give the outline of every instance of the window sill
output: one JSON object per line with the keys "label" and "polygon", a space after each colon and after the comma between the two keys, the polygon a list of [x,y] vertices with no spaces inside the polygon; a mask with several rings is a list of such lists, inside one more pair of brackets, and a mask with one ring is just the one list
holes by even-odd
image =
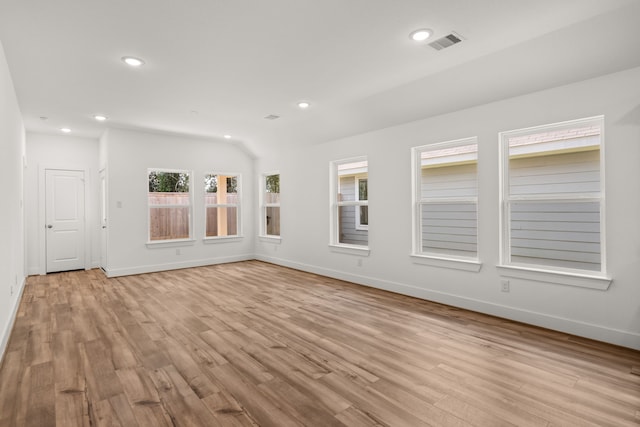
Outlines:
{"label": "window sill", "polygon": [[280,244],[282,239],[281,238],[280,236],[279,236],[259,235],[258,238],[259,240],[264,242],[271,243]]}
{"label": "window sill", "polygon": [[152,249],[170,247],[190,246],[195,244],[196,240],[194,239],[176,239],[174,240],[168,240],[148,241],[146,244],[147,248]]}
{"label": "window sill", "polygon": [[475,272],[479,272],[482,266],[482,263],[476,260],[469,260],[425,255],[411,254],[412,262],[416,264],[426,265],[444,268]]}
{"label": "window sill", "polygon": [[607,291],[613,279],[607,277],[594,275],[571,273],[517,266],[505,265],[498,265],[497,268],[501,276],[517,278],[541,282],[573,286],[598,290]]}
{"label": "window sill", "polygon": [[348,245],[344,245],[342,244],[338,245],[334,244],[330,244],[329,247],[331,252],[341,253],[360,256],[368,257],[370,253],[370,250],[368,246]]}
{"label": "window sill", "polygon": [[226,243],[238,241],[241,241],[243,238],[243,236],[221,236],[217,237],[207,237],[203,238],[203,243],[207,244]]}

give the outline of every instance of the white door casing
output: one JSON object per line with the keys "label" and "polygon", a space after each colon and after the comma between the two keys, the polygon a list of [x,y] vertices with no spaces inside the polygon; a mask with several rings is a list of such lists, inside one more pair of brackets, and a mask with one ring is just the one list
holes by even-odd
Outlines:
{"label": "white door casing", "polygon": [[85,186],[84,171],[47,169],[45,181],[45,208],[46,258],[46,273],[81,269],[85,268]]}
{"label": "white door casing", "polygon": [[107,209],[108,205],[107,200],[106,174],[106,170],[102,169],[100,172],[100,203],[101,243],[101,251],[100,266],[105,272],[107,269]]}

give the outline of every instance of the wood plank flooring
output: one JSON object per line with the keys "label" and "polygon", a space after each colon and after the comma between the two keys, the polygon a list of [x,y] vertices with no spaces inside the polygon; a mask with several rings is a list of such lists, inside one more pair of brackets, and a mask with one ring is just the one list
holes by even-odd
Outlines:
{"label": "wood plank flooring", "polygon": [[640,352],[609,345],[255,261],[110,279],[98,270],[62,273],[29,278],[0,373],[0,426],[124,426],[450,426],[617,426],[640,425],[640,377],[630,372],[640,366]]}

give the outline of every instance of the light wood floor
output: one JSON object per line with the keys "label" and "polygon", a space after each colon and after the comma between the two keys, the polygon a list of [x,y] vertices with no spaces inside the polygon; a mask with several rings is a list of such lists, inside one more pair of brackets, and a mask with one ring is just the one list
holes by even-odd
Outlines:
{"label": "light wood floor", "polygon": [[629,350],[284,268],[255,261],[111,279],[98,270],[29,277],[0,375],[0,426],[255,426],[466,426],[547,426],[551,425],[614,426],[640,425],[640,376],[630,373],[640,365],[640,352]]}

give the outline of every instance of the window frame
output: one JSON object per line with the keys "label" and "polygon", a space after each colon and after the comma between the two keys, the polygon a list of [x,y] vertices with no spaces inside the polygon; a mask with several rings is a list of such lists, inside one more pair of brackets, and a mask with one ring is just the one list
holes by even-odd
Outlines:
{"label": "window frame", "polygon": [[[203,200],[203,210],[204,216],[203,220],[204,224],[204,235],[203,240],[208,243],[217,241],[221,241],[233,239],[238,239],[243,237],[242,232],[241,209],[242,189],[242,181],[241,174],[236,172],[221,172],[208,172],[203,175],[203,182],[204,185],[202,194]],[[218,176],[235,177],[237,180],[237,203],[222,203],[208,204],[206,200],[207,191],[206,190],[206,184],[204,181],[209,176]],[[218,208],[220,207],[228,208],[235,207],[236,209],[236,234],[223,236],[207,236],[207,208]]]}
{"label": "window frame", "polygon": [[[546,282],[570,285],[604,290],[608,288],[611,280],[607,275],[606,257],[605,180],[605,126],[604,115],[585,118],[499,132],[500,174],[500,251],[498,268],[502,275]],[[515,195],[510,194],[510,171],[509,140],[514,137],[590,126],[598,125],[600,129],[599,138],[599,191],[598,196],[594,196],[592,192],[576,192],[570,195],[553,194]],[[600,271],[573,268],[544,264],[520,263],[511,261],[511,204],[517,203],[542,202],[567,203],[592,202],[599,204],[600,259]]]}
{"label": "window frame", "polygon": [[[411,256],[414,263],[478,272],[482,266],[479,256],[480,251],[479,232],[479,195],[480,191],[479,178],[479,146],[477,136],[433,143],[411,148],[412,174],[412,249]],[[423,228],[422,211],[424,205],[434,205],[447,203],[464,203],[475,204],[476,210],[476,256],[465,256],[433,251],[423,251]],[[435,151],[471,145],[475,145],[475,158],[463,160],[465,162],[476,162],[476,196],[466,196],[462,197],[456,196],[436,198],[422,198],[422,191],[423,187],[422,180],[422,153],[431,151]]]}
{"label": "window frame", "polygon": [[[159,246],[173,246],[176,244],[193,242],[194,229],[193,218],[194,196],[193,182],[194,176],[193,171],[188,170],[164,168],[147,168],[146,180],[147,192],[147,240],[146,244],[148,247]],[[149,176],[151,172],[174,173],[187,174],[189,177],[189,190],[188,195],[189,205],[177,205],[173,204],[161,205],[153,205],[156,207],[183,207],[188,206],[189,210],[188,219],[188,224],[189,236],[186,238],[155,240],[151,240],[151,214],[152,206],[149,202],[148,194],[150,193],[148,189],[149,181]]]}
{"label": "window frame", "polygon": [[354,176],[355,186],[355,195],[356,201],[364,201],[360,199],[360,181],[367,181],[367,196],[366,205],[359,206],[356,210],[355,227],[356,230],[368,230],[368,212],[367,215],[367,224],[362,224],[361,211],[361,206],[368,206],[368,174],[362,174]]}
{"label": "window frame", "polygon": [[[369,179],[369,164],[367,156],[359,156],[355,157],[330,161],[330,226],[329,246],[332,251],[355,255],[368,256],[370,252],[368,234],[367,237],[367,245],[359,245],[355,244],[341,243],[339,233],[340,228],[339,219],[339,208],[346,206],[356,206],[356,211],[359,211],[359,206],[369,206],[369,200],[363,201],[356,200],[348,201],[338,200],[340,183],[339,166],[344,164],[366,162],[366,166],[365,170],[357,171],[352,175],[357,176],[367,176]],[[356,186],[356,198],[359,197]],[[369,232],[367,225],[367,233]]]}
{"label": "window frame", "polygon": [[260,189],[259,198],[260,212],[259,237],[262,239],[277,241],[281,240],[281,228],[280,230],[280,234],[274,235],[267,234],[267,209],[271,207],[275,207],[279,208],[281,213],[281,195],[279,203],[268,203],[265,201],[266,187],[266,178],[272,176],[279,175],[280,195],[282,194],[281,187],[282,183],[281,174],[279,171],[269,171],[261,174],[259,187]]}

